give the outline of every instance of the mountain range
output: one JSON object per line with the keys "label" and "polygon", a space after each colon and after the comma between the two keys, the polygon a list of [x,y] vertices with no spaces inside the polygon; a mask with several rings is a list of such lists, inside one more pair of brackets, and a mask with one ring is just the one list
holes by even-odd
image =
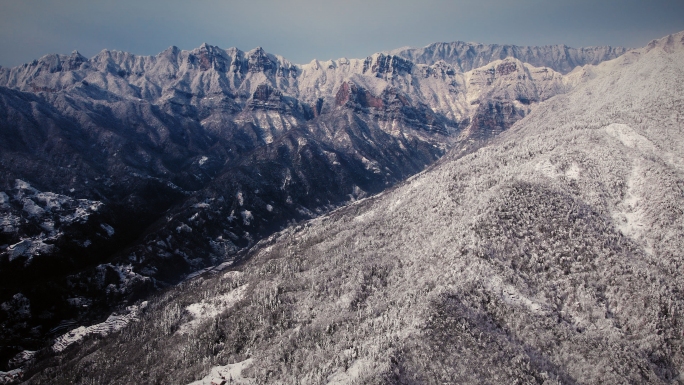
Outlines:
{"label": "mountain range", "polygon": [[[247,382],[472,382],[476,379],[571,382],[614,382],[613,372],[633,381],[666,382],[677,378],[682,344],[677,334],[681,301],[675,272],[680,261],[682,191],[681,76],[682,34],[653,42],[645,49],[490,46],[456,43],[378,53],[364,59],[346,59],[297,65],[258,49],[247,52],[204,45],[190,52],[171,48],[152,58],[105,50],[89,60],[79,54],[46,56],[26,65],[0,71],[1,198],[2,222],[0,269],[4,355],[8,371],[29,362],[54,337],[53,352],[69,351],[76,356],[47,358],[35,381],[54,375],[85,382],[105,373],[112,382],[192,381],[216,365]],[[113,348],[147,341],[151,348],[113,359]],[[138,300],[181,281],[185,282],[144,306]],[[602,359],[607,348],[622,353],[614,366]],[[156,362],[124,376],[122,366],[143,365],[144,359]],[[630,302],[635,295],[646,310],[640,314]],[[193,353],[168,354],[163,344]],[[117,333],[113,341],[87,337]],[[99,347],[88,360],[79,355],[95,346]],[[646,279],[635,282],[628,277],[638,270]],[[117,327],[137,318],[142,326]]]}

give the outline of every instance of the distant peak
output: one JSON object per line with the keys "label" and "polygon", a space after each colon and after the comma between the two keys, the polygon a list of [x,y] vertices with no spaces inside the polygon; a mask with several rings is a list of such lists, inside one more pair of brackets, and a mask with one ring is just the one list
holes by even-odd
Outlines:
{"label": "distant peak", "polygon": [[198,47],[198,50],[211,51],[215,51],[213,50],[219,49],[219,47],[211,45],[205,42]]}
{"label": "distant peak", "polygon": [[684,48],[684,31],[682,31],[677,33],[666,36],[662,38],[653,40],[646,46],[647,50],[650,50],[656,47],[662,48],[667,52],[671,52],[675,50],[679,50]]}

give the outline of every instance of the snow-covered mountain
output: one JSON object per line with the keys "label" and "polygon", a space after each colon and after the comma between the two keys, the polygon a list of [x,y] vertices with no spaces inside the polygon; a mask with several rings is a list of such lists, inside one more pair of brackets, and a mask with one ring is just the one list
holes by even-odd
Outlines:
{"label": "snow-covered mountain", "polygon": [[566,77],[573,90],[543,102],[484,147],[472,152],[451,151],[431,168],[388,191],[281,232],[257,244],[247,262],[235,270],[191,280],[148,304],[138,322],[106,340],[86,340],[80,349],[44,362],[30,383],[53,381],[88,383],[97,379],[109,383],[158,382],[193,383],[394,383],[642,383],[665,384],[681,382],[684,363],[682,270],[684,242],[684,123],[681,114],[684,109],[684,32],[654,41],[617,59],[575,70]]}
{"label": "snow-covered mountain", "polygon": [[422,48],[401,48],[389,52],[393,55],[397,55],[418,64],[431,64],[444,61],[463,71],[469,71],[485,65],[493,61],[512,57],[538,67],[548,67],[554,70],[565,74],[577,67],[590,64],[595,65],[607,60],[613,59],[623,54],[627,49],[620,47],[603,46],[599,47],[573,48],[565,45],[531,46],[468,43],[458,41],[450,43],[434,43]]}
{"label": "snow-covered mountain", "polygon": [[[114,308],[219,265],[221,270],[242,260],[244,250],[291,223],[316,217],[349,202],[377,193],[425,169],[452,148],[460,153],[474,150],[534,111],[545,100],[568,91],[581,82],[582,75],[574,72],[565,76],[551,68],[529,63],[533,56],[504,57],[491,54],[478,60],[479,68],[467,68],[447,56],[427,64],[380,52],[363,59],[343,59],[299,65],[259,48],[245,52],[233,48],[225,50],[205,44],[188,52],[173,47],[153,57],[106,50],[90,59],[79,54],[49,55],[23,66],[0,69],[0,208],[3,223],[0,235],[0,281],[2,361],[25,349],[39,349],[49,339],[74,327],[103,322]],[[562,69],[583,62],[575,55],[550,60]],[[609,50],[591,60],[611,57],[620,50]]]}
{"label": "snow-covered mountain", "polygon": [[[427,65],[403,59],[398,56],[379,53],[364,59],[341,59],[323,62],[316,60],[304,65],[296,65],[279,56],[269,54],[259,47],[246,53],[234,48],[225,50],[205,44],[195,50],[185,51],[172,47],[156,56],[138,56],[122,52],[105,50],[90,60],[75,52],[70,55],[48,55],[31,63],[9,69],[0,67],[0,86],[27,92],[58,93],[87,85],[111,96],[133,100],[144,100],[158,105],[173,104],[188,104],[210,110],[220,106],[223,112],[240,112],[260,87],[269,86],[298,101],[302,113],[319,114],[334,108],[336,95],[345,83],[352,82],[378,98],[387,90],[393,89],[404,94],[405,102],[414,105],[426,105],[434,111],[456,121],[468,118],[472,101],[501,86],[516,87],[520,79],[525,86],[517,91],[524,100],[539,100],[535,84],[541,80],[549,98],[549,82],[563,82],[559,75],[551,69],[543,66],[535,69],[526,59],[513,60],[514,56],[490,55],[479,60],[480,65],[464,72],[459,65],[449,64],[446,60],[454,62],[448,55]],[[470,85],[471,71],[484,66],[491,72],[475,88]],[[503,60],[516,61],[513,67],[496,72],[493,64]],[[491,84],[498,76],[522,75],[515,70],[515,65],[527,76],[506,77],[506,84]],[[564,67],[577,66],[573,61],[565,63]],[[530,70],[540,76],[530,76]],[[603,60],[614,56],[604,55]]]}

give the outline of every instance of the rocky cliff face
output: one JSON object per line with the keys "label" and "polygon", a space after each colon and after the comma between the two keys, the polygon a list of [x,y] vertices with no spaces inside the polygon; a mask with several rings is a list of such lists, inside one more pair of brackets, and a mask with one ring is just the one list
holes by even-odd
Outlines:
{"label": "rocky cliff face", "polygon": [[457,143],[485,142],[532,111],[538,102],[569,89],[568,80],[553,69],[536,67],[515,58],[494,61],[469,72],[444,60],[427,65],[395,55],[376,54],[362,60],[346,59],[297,65],[259,48],[246,52],[233,48],[225,50],[205,44],[189,52],[172,47],[156,56],[138,56],[118,51],[104,51],[89,60],[80,54],[50,55],[16,68],[0,68],[0,183],[3,221],[0,242],[0,279],[9,283],[0,289],[0,303],[9,303],[20,293],[31,309],[27,317],[15,318],[10,304],[1,313],[3,353],[7,358],[23,348],[36,348],[68,326],[97,321],[110,309],[155,289],[177,283],[203,268],[235,263],[254,242],[296,221],[315,217],[340,205],[379,192],[424,169]]}

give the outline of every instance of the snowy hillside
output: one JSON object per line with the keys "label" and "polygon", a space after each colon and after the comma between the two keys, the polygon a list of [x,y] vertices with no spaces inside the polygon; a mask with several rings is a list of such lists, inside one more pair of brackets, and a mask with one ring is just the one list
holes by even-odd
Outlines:
{"label": "snowy hillside", "polygon": [[[579,69],[567,76],[573,90],[544,101],[486,147],[470,153],[450,152],[434,166],[397,187],[282,232],[260,242],[240,271],[193,279],[149,304],[137,324],[108,339],[86,341],[73,355],[57,357],[39,367],[29,384],[47,381],[127,383],[151,382],[206,383],[231,379],[238,383],[387,383],[398,384],[487,383],[641,383],[668,384],[684,381],[683,298],[684,230],[684,164],[682,157],[684,134],[684,32],[661,39],[612,61]],[[205,319],[194,310],[230,297],[223,314],[209,308]],[[480,84],[487,70],[469,75],[471,84]],[[199,318],[199,325],[190,329],[181,326]],[[531,71],[516,65],[516,71]]]}

